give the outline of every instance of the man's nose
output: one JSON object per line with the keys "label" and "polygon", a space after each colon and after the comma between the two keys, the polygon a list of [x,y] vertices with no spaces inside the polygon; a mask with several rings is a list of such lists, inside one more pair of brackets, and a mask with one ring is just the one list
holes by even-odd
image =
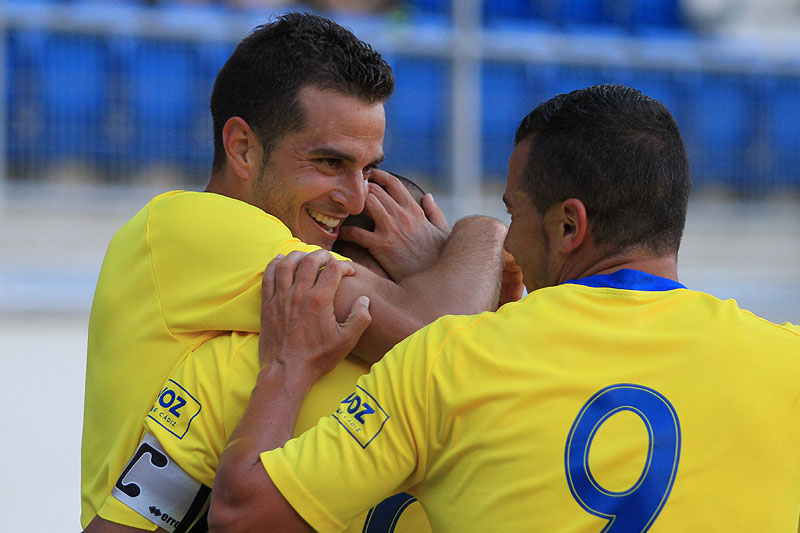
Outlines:
{"label": "man's nose", "polygon": [[347,175],[345,184],[340,190],[338,201],[344,206],[348,213],[353,215],[361,213],[364,208],[366,199],[368,192],[368,183],[361,172],[354,172]]}

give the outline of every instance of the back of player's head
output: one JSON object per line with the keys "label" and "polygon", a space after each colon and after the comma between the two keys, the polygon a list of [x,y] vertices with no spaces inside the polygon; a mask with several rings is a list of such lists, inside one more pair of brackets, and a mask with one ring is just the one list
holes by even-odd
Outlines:
{"label": "back of player's head", "polygon": [[598,85],[556,96],[541,104],[523,119],[516,133],[515,144],[527,139],[532,139],[531,150],[524,172],[524,186],[534,205],[542,213],[555,204],[569,198],[578,198],[585,204],[595,244],[608,246],[618,251],[635,246],[641,246],[659,253],[676,253],[682,236],[691,184],[689,166],[682,138],[674,118],[661,102],[644,95],[640,91],[619,85]]}
{"label": "back of player's head", "polygon": [[222,138],[223,125],[232,117],[239,117],[245,120],[259,138],[267,158],[275,143],[285,134],[302,128],[305,122],[304,112],[298,101],[298,91],[307,86],[336,91],[371,103],[382,102],[390,97],[394,89],[394,78],[390,67],[371,46],[359,40],[348,30],[328,19],[312,14],[291,12],[277,18],[268,24],[257,27],[249,36],[242,40],[217,75],[211,98],[214,140],[214,159],[212,172],[220,171],[226,159]]}

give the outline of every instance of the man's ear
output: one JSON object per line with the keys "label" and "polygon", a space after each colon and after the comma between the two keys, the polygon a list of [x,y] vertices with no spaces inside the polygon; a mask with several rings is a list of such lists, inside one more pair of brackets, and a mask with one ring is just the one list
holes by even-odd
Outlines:
{"label": "man's ear", "polygon": [[557,242],[561,252],[566,255],[581,246],[587,238],[588,226],[588,220],[585,206],[582,201],[576,198],[570,198],[558,204],[556,215],[558,222],[558,229]]}
{"label": "man's ear", "polygon": [[260,147],[257,138],[246,121],[239,117],[231,117],[226,122],[222,131],[222,139],[228,162],[231,168],[241,179],[246,180],[258,172],[260,163],[256,159],[256,154]]}

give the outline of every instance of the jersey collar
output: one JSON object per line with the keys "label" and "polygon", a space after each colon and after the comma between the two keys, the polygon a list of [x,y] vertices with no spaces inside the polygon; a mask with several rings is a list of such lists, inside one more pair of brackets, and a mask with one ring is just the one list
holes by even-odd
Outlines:
{"label": "jersey collar", "polygon": [[641,271],[630,269],[622,269],[610,274],[595,275],[579,279],[567,280],[564,284],[575,284],[598,288],[613,288],[644,291],[666,291],[676,289],[685,289],[686,287],[680,283],[669,279],[657,276]]}

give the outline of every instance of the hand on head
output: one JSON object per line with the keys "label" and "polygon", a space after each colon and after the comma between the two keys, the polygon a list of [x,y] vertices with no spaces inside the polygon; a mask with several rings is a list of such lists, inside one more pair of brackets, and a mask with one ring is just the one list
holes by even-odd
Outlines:
{"label": "hand on head", "polygon": [[421,201],[413,196],[401,179],[385,171],[375,170],[369,188],[364,213],[374,221],[374,229],[365,228],[361,225],[346,225],[341,228],[339,238],[346,241],[351,241],[367,249],[394,282],[430,268],[438,259],[443,245],[451,231],[444,216],[430,194],[423,194]]}
{"label": "hand on head", "polygon": [[335,260],[327,250],[318,250],[312,253],[294,252],[285,257],[278,256],[269,263],[263,275],[262,292],[261,331],[269,333],[260,335],[259,350],[262,366],[277,362],[304,372],[311,372],[317,379],[335,367],[352,349],[371,321],[368,297],[362,296],[354,301],[350,314],[343,324],[336,320],[333,303],[335,294],[343,277],[353,275],[354,269],[351,263]]}

